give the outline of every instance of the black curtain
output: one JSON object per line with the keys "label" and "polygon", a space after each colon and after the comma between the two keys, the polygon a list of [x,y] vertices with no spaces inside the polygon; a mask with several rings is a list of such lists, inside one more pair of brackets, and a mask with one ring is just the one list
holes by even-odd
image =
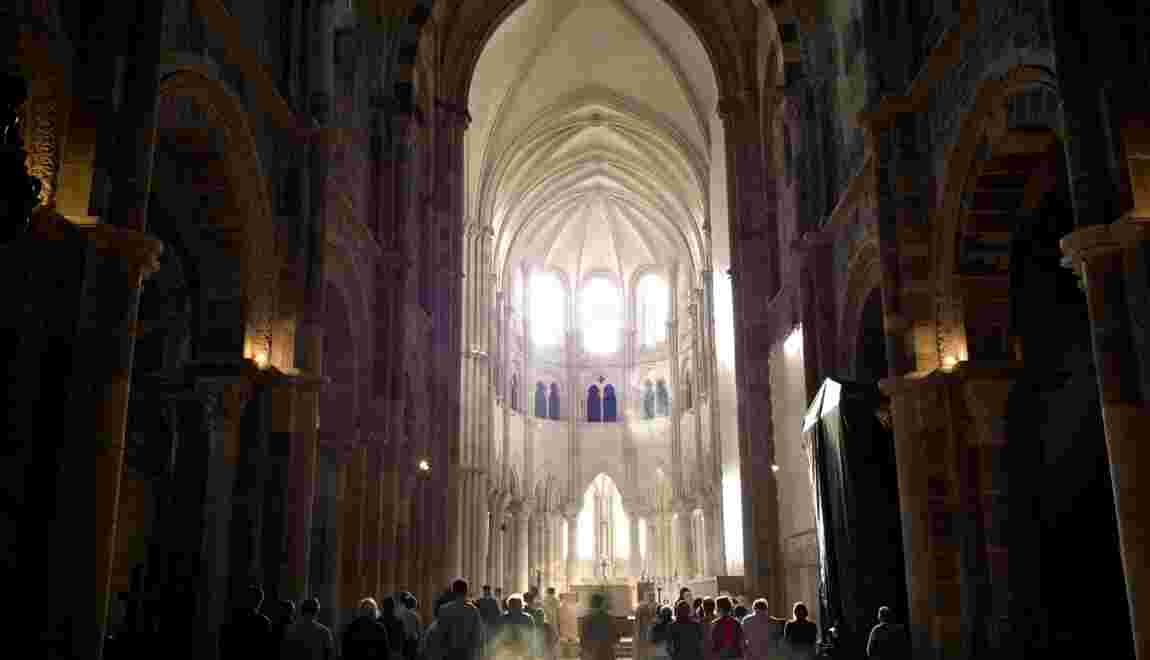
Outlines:
{"label": "black curtain", "polygon": [[907,622],[907,596],[893,435],[880,423],[877,413],[883,398],[876,386],[826,380],[806,415],[804,438],[809,448],[816,493],[816,529],[819,551],[819,625],[824,630],[835,625],[839,636],[839,658],[863,658],[869,628],[876,622],[877,609],[884,605],[891,607],[898,622]]}

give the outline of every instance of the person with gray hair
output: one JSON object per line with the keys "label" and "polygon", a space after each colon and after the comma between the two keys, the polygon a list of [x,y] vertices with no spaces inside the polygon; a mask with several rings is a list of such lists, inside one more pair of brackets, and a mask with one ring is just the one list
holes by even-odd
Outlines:
{"label": "person with gray hair", "polygon": [[867,657],[877,660],[906,660],[909,656],[909,642],[905,626],[894,623],[893,612],[889,607],[883,606],[878,609],[877,617],[879,622],[871,629],[866,648]]}

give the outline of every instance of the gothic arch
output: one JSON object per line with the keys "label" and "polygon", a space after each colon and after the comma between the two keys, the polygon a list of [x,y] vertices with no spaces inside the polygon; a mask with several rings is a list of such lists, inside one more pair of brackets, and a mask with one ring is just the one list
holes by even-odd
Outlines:
{"label": "gothic arch", "polygon": [[166,118],[176,111],[174,101],[181,98],[191,99],[204,113],[211,124],[222,132],[225,149],[223,155],[227,178],[240,216],[234,229],[242,236],[241,268],[243,272],[246,334],[244,357],[253,358],[259,350],[269,357],[274,355],[272,341],[276,311],[279,271],[273,214],[268,184],[259,156],[258,145],[251,130],[248,114],[239,98],[220,81],[201,71],[189,68],[180,68],[163,75],[158,88],[161,131]]}
{"label": "gothic arch", "polygon": [[[450,99],[466,99],[474,71],[487,42],[499,26],[527,0],[499,0],[495,2],[484,1],[484,12],[470,11],[456,3],[451,5],[462,19],[455,21],[445,0],[408,0],[394,13],[408,18],[396,32],[398,37],[397,51],[401,54],[395,82],[396,94],[409,93],[414,87],[414,62],[422,41],[428,37],[420,29],[434,16],[433,25],[445,30],[439,42],[452,44],[458,65],[444,71],[439,89],[441,96]],[[729,9],[725,11],[707,10],[715,6],[708,3],[693,3],[682,0],[666,0],[666,4],[678,13],[695,33],[707,55],[721,98],[741,96],[745,90],[753,89],[753,63],[744,56],[744,43],[754,39],[754,35],[738,34],[749,27]],[[755,5],[747,1],[743,8],[744,12],[756,12]],[[756,26],[752,23],[749,29],[752,33]]]}

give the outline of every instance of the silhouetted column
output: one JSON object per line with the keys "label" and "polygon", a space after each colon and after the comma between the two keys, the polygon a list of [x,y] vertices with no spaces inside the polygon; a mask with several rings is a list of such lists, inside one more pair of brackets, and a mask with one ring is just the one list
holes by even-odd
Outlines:
{"label": "silhouetted column", "polygon": [[316,466],[318,451],[318,396],[319,380],[300,378],[294,380],[292,386],[295,396],[293,416],[292,438],[289,460],[289,484],[286,501],[286,560],[280,582],[284,597],[299,600],[309,597],[308,589],[310,545],[316,482]]}
{"label": "silhouetted column", "polygon": [[1139,498],[1138,484],[1140,475],[1150,479],[1150,450],[1146,447],[1150,432],[1150,398],[1142,385],[1135,333],[1146,329],[1134,327],[1131,317],[1130,275],[1138,272],[1138,250],[1144,255],[1150,243],[1150,221],[1123,220],[1112,224],[1082,227],[1062,240],[1063,249],[1081,274],[1087,298],[1092,330],[1093,350],[1098,379],[1119,531],[1119,536],[1136,651],[1141,660],[1150,659],[1150,607],[1137,601],[1138,587],[1150,585],[1150,532],[1150,505],[1146,496]]}
{"label": "silhouetted column", "polygon": [[139,295],[142,278],[157,269],[161,243],[137,232],[101,224],[84,227],[80,231],[88,262],[74,342],[71,399],[60,409],[65,437],[59,437],[55,533],[44,543],[52,562],[44,565],[53,591],[72,595],[73,607],[66,608],[57,622],[61,652],[70,657],[97,660],[101,657],[108,614],[130,384]]}

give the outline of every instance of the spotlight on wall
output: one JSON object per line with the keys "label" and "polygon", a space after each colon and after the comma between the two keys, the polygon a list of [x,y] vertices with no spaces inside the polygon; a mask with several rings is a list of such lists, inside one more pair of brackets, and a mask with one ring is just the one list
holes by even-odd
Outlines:
{"label": "spotlight on wall", "polygon": [[266,352],[262,351],[256,351],[253,357],[254,361],[259,368],[262,369],[266,368],[268,364],[268,356]]}
{"label": "spotlight on wall", "polygon": [[772,472],[776,472],[776,473],[780,470],[780,466],[777,464],[772,464],[771,467]]}
{"label": "spotlight on wall", "polygon": [[954,369],[958,361],[956,357],[952,355],[948,355],[943,357],[943,368],[947,370]]}
{"label": "spotlight on wall", "polygon": [[417,464],[417,469],[421,472],[426,473],[430,472],[431,468],[430,462],[426,459],[421,459]]}

